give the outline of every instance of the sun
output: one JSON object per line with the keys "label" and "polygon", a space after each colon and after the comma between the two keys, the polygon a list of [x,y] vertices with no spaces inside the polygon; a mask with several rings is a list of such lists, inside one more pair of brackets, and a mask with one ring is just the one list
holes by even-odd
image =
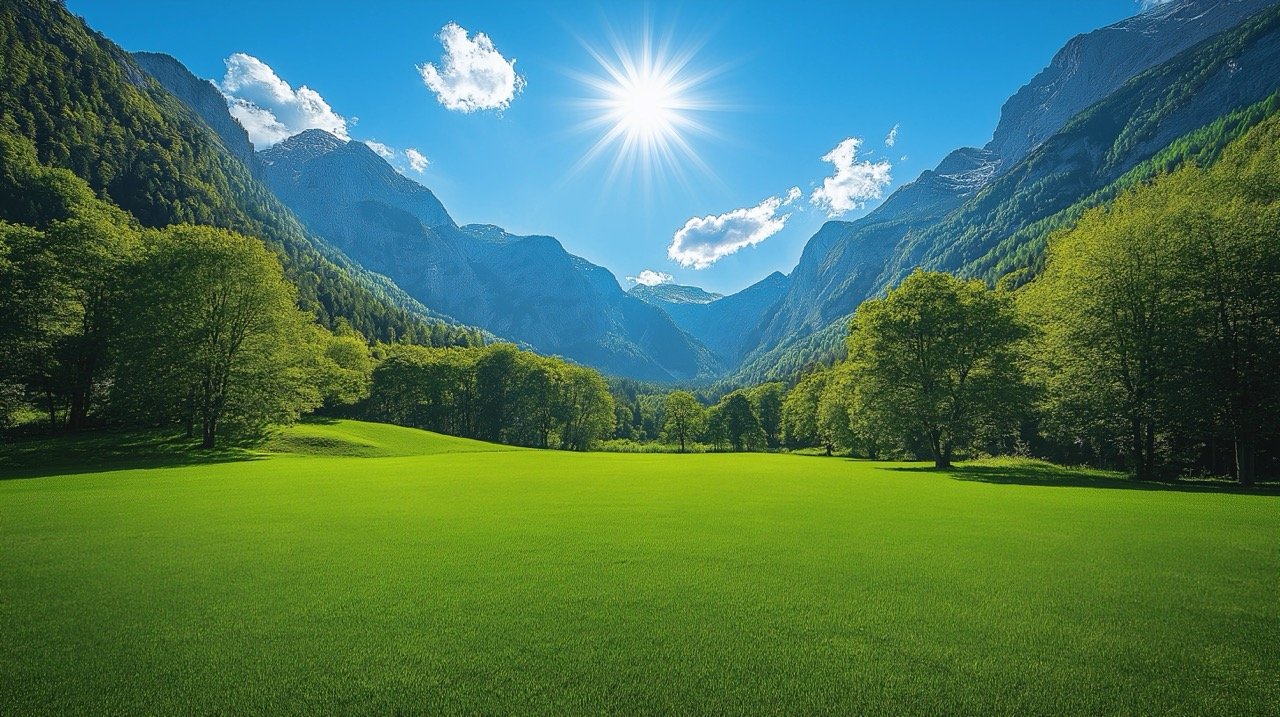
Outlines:
{"label": "sun", "polygon": [[672,173],[683,181],[685,168],[691,166],[711,174],[690,140],[694,135],[711,135],[711,129],[699,118],[703,113],[722,108],[705,94],[705,83],[716,71],[695,71],[691,66],[697,47],[673,52],[669,40],[655,44],[651,30],[647,24],[637,44],[629,47],[613,36],[609,54],[590,47],[586,48],[598,65],[597,73],[589,74],[574,73],[593,95],[578,103],[589,117],[579,126],[584,130],[598,133],[598,138],[579,164],[579,169],[612,150],[614,154],[609,173],[610,180],[624,176],[641,179],[647,185],[659,175]]}

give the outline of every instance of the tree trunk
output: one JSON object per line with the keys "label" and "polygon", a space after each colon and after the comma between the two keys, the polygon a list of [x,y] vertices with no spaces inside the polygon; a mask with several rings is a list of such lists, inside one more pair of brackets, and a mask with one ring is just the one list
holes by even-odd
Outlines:
{"label": "tree trunk", "polygon": [[57,427],[56,407],[52,390],[47,381],[45,383],[50,431],[56,431]]}
{"label": "tree trunk", "polygon": [[1255,476],[1255,451],[1251,440],[1237,432],[1235,437],[1234,446],[1236,477],[1240,485],[1248,487],[1253,485]]}
{"label": "tree trunk", "polygon": [[682,434],[680,438],[680,452],[683,453],[685,452],[685,438],[683,434]]}
{"label": "tree trunk", "polygon": [[942,446],[940,451],[935,454],[935,469],[950,469],[952,466],[952,447],[949,441]]}
{"label": "tree trunk", "polygon": [[947,469],[951,467],[950,460],[950,446],[945,446],[941,438],[940,431],[934,430],[929,431],[930,446],[935,458],[935,468],[940,469]]}
{"label": "tree trunk", "polygon": [[212,418],[207,418],[203,421],[202,432],[202,448],[211,449],[215,447],[216,429],[216,420]]}
{"label": "tree trunk", "polygon": [[196,411],[195,396],[195,389],[189,389],[186,405],[185,416],[185,436],[188,440],[194,437],[195,416]]}
{"label": "tree trunk", "polygon": [[1131,418],[1132,470],[1135,477],[1139,480],[1148,480],[1147,467],[1144,454],[1143,427],[1141,419],[1136,417]]}

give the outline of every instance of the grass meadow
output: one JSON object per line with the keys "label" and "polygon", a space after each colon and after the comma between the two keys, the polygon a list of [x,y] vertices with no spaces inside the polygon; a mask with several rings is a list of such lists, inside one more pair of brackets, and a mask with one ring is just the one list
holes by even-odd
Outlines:
{"label": "grass meadow", "polygon": [[945,474],[911,465],[767,454],[673,455],[581,454],[515,449],[376,424],[335,422],[298,425],[277,437],[265,452],[229,451],[187,464],[173,451],[147,461],[91,460],[71,450],[56,458],[25,455],[0,475],[0,715],[155,714],[994,714],[1274,715],[1280,700],[1280,496],[1136,485],[1114,476],[1012,462],[971,464]]}

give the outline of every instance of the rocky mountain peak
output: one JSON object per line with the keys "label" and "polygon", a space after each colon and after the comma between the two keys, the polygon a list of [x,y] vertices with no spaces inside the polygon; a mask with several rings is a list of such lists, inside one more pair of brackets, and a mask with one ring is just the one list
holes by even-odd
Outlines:
{"label": "rocky mountain peak", "polygon": [[1054,56],[1050,64],[1005,103],[992,139],[987,146],[1003,171],[1024,157],[1063,127],[1070,118],[1107,96],[1130,79],[1148,68],[1162,63],[1207,38],[1237,25],[1245,19],[1272,4],[1276,0],[1171,0],[1125,20],[1073,38]]}

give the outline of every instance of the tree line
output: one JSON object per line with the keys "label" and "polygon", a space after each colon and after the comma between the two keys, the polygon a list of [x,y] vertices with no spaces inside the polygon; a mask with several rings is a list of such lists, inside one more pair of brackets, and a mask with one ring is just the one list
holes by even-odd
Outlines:
{"label": "tree line", "polygon": [[1280,181],[1273,171],[1280,161],[1280,121],[1272,118],[1232,144],[1210,168],[1189,164],[1118,195],[1109,205],[1087,211],[1074,226],[1051,237],[1043,273],[1015,293],[941,274],[918,271],[883,298],[863,303],[851,323],[848,360],[806,374],[789,393],[783,408],[784,439],[790,446],[821,445],[863,456],[929,455],[943,468],[959,453],[1029,452],[1059,461],[1126,469],[1145,480],[1193,472],[1230,473],[1243,485],[1255,481],[1264,458],[1273,471],[1280,449]]}
{"label": "tree line", "polygon": [[399,344],[376,347],[377,366],[371,371],[369,395],[350,410],[350,415],[454,435],[516,445],[581,451],[591,449],[598,440],[614,433],[615,404],[603,377],[595,370],[521,350],[507,343],[478,348],[437,348]]}

